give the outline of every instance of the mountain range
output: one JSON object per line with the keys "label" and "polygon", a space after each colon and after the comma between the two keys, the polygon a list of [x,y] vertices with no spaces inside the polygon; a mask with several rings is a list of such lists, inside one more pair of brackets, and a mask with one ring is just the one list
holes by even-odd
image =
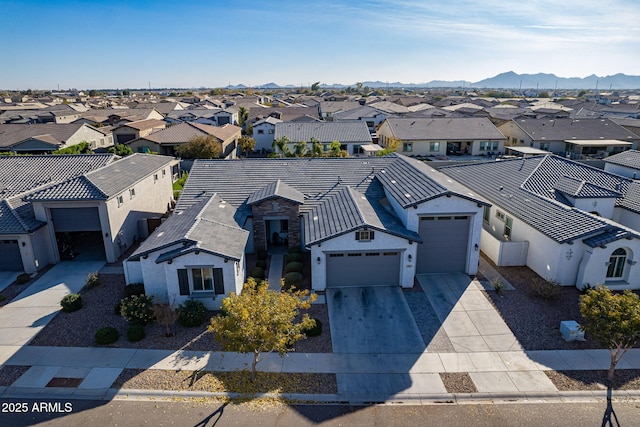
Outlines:
{"label": "mountain range", "polygon": [[[575,77],[567,78],[545,73],[529,74],[520,74],[510,71],[476,82],[472,82],[463,80],[453,81],[436,80],[420,83],[385,82],[379,81],[362,81],[362,87],[377,88],[466,88],[495,89],[537,89],[541,90],[568,89],[614,90],[625,89],[640,89],[640,76],[632,76],[619,73],[614,75],[599,77],[594,74],[583,78]],[[281,86],[273,82],[254,87],[258,89],[291,89],[299,86],[289,85]],[[355,88],[356,85],[335,84],[329,85],[321,84],[320,87],[326,89],[342,89],[350,86]],[[233,86],[227,86],[226,89],[244,89],[245,85],[240,84]]]}

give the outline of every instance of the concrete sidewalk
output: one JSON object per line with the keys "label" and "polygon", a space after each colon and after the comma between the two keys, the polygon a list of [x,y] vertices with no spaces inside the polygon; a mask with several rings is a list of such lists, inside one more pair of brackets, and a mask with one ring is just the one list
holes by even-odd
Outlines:
{"label": "concrete sidewalk", "polygon": [[[337,376],[338,393],[331,398],[341,401],[384,401],[401,397],[418,399],[447,394],[439,373],[468,372],[478,391],[478,396],[486,394],[519,395],[534,393],[555,396],[559,392],[545,374],[545,370],[603,370],[609,368],[608,350],[550,350],[529,352],[521,351],[450,353],[397,354],[378,355],[372,354],[294,353],[281,357],[276,354],[265,354],[258,366],[260,371],[268,372],[333,373]],[[178,351],[107,348],[93,348],[0,346],[0,362],[6,366],[31,366],[28,370],[9,387],[0,387],[1,398],[49,394],[78,396],[104,397],[113,392],[112,384],[124,369],[132,369],[232,371],[250,369],[251,355],[223,352]],[[640,349],[631,349],[620,363],[619,369],[640,369]],[[54,378],[77,378],[82,380],[77,388],[58,389],[45,386]],[[355,376],[361,383],[353,382]],[[619,391],[617,395],[630,393]]]}

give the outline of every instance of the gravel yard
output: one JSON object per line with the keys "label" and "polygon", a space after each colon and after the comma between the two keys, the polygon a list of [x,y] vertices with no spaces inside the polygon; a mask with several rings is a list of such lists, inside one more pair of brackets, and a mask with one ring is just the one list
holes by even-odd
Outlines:
{"label": "gravel yard", "polygon": [[561,287],[557,296],[549,300],[545,300],[536,295],[530,284],[540,277],[527,267],[497,267],[486,257],[484,258],[508,281],[512,284],[515,290],[511,291],[504,291],[499,294],[494,291],[484,291],[487,297],[497,309],[516,337],[526,350],[556,350],[589,349],[601,348],[598,344],[586,337],[586,342],[576,341],[566,342],[562,337],[559,331],[560,321],[574,320],[581,324],[582,319],[579,309],[580,290],[572,286]]}
{"label": "gravel yard", "polygon": [[468,373],[439,373],[440,377],[448,393],[476,393],[477,391],[476,387],[473,381]]}
{"label": "gravel yard", "polygon": [[[138,342],[130,342],[126,339],[127,321],[115,313],[114,307],[124,296],[124,277],[120,275],[100,275],[100,285],[93,288],[82,290],[83,308],[73,313],[60,312],[34,339],[29,345],[42,346],[70,346],[87,347],[96,346],[94,336],[97,330],[105,326],[115,327],[120,332],[120,339],[109,347],[206,351],[222,351],[221,347],[207,330],[208,321],[199,327],[187,328],[176,324],[173,328],[175,335],[171,337],[165,337],[165,326],[154,323],[145,326],[146,338]],[[295,351],[313,353],[332,352],[328,316],[326,305],[314,305],[308,311],[309,315],[320,320],[323,324],[323,333],[317,337],[310,337],[295,344]],[[207,313],[207,319],[217,313],[212,311]]]}
{"label": "gravel yard", "polygon": [[[544,371],[547,376],[560,391],[587,390],[606,390],[607,378],[607,371],[603,370],[587,371],[581,371]],[[624,390],[640,390],[640,370],[616,370],[615,381],[615,389]]]}
{"label": "gravel yard", "polygon": [[296,373],[290,374],[258,372],[255,383],[250,381],[250,371],[219,372],[203,371],[178,371],[125,369],[116,380],[113,385],[114,388],[128,389],[157,389],[183,391],[225,392],[246,394],[265,393],[277,393],[332,394],[337,393],[337,386],[334,374],[308,374]]}

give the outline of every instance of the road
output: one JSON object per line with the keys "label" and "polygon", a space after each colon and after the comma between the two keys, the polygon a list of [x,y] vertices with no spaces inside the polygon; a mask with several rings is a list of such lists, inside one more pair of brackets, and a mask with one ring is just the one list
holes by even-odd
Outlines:
{"label": "road", "polygon": [[[3,427],[22,427],[35,425],[58,426],[182,426],[208,427],[241,426],[379,426],[472,426],[476,427],[579,426],[601,426],[606,406],[605,402],[594,403],[492,404],[451,405],[447,404],[415,406],[407,405],[387,405],[360,407],[343,405],[301,405],[291,406],[279,404],[225,404],[209,401],[159,402],[139,401],[115,401],[6,399],[0,401],[2,408],[0,423]],[[615,402],[613,408],[621,426],[639,425],[640,402]],[[26,413],[15,413],[24,409]]]}

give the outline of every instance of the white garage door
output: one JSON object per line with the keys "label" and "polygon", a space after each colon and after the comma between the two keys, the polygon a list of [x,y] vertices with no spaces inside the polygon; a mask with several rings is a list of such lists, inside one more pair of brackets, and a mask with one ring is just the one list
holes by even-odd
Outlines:
{"label": "white garage door", "polygon": [[466,268],[466,263],[469,240],[469,232],[470,216],[430,216],[420,218],[419,233],[424,242],[417,247],[417,262],[416,269],[417,273],[464,272]]}
{"label": "white garage door", "polygon": [[390,286],[399,285],[400,281],[400,263],[401,251],[391,251],[381,252],[358,252],[330,253],[326,255],[327,265],[327,287],[370,286]]}

